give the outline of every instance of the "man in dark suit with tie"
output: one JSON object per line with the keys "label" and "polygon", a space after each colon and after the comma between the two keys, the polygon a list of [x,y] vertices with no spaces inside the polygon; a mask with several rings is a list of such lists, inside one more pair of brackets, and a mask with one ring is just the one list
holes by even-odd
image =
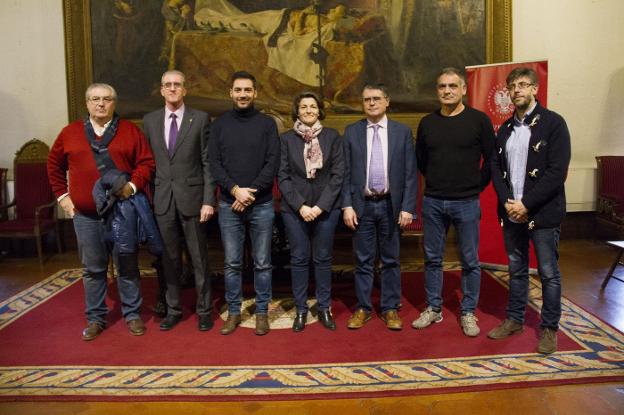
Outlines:
{"label": "man in dark suit with tie", "polygon": [[354,231],[354,248],[356,264],[355,285],[358,302],[356,310],[348,321],[348,329],[360,329],[371,317],[372,310],[371,297],[376,257],[381,260],[381,317],[390,330],[402,330],[402,323],[397,311],[400,303],[401,283],[399,255],[400,249],[400,230],[411,223],[415,212],[417,187],[416,161],[412,132],[408,126],[388,119],[386,113],[390,100],[386,88],[381,84],[363,86],[362,98],[366,118],[346,127],[344,137],[346,171],[343,186],[343,218],[346,226]]}
{"label": "man in dark suit with tie", "polygon": [[161,93],[165,101],[165,107],[145,115],[143,122],[144,132],[150,143],[156,163],[154,206],[157,222],[166,247],[163,257],[163,267],[167,288],[166,292],[167,314],[160,324],[160,329],[164,331],[172,329],[182,318],[180,295],[182,285],[180,279],[182,273],[181,244],[183,237],[188,249],[193,268],[197,295],[196,310],[199,320],[198,327],[200,331],[210,330],[214,324],[211,315],[211,288],[207,258],[206,235],[203,226],[214,214],[215,198],[215,185],[209,170],[208,153],[208,140],[210,128],[209,114],[184,106],[185,86],[185,76],[181,71],[172,70],[164,73],[161,80]]}

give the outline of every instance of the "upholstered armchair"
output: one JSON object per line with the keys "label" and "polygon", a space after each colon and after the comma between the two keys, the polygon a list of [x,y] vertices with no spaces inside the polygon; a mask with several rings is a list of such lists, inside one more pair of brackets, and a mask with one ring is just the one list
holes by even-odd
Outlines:
{"label": "upholstered armchair", "polygon": [[36,246],[40,264],[43,264],[42,236],[50,232],[55,231],[58,252],[61,252],[61,245],[58,220],[56,212],[56,201],[48,181],[47,170],[47,159],[49,148],[46,144],[37,139],[32,139],[22,146],[16,154],[14,161],[14,197],[13,201],[0,207],[0,212],[14,206],[15,214],[13,219],[0,222],[0,238],[10,238],[14,239],[35,238]]}
{"label": "upholstered armchair", "polygon": [[596,156],[598,171],[597,212],[597,217],[601,222],[606,223],[620,232],[624,232],[624,156]]}

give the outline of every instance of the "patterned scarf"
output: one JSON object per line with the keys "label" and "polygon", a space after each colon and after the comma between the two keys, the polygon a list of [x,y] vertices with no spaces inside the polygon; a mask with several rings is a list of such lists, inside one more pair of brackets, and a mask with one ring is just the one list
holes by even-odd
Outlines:
{"label": "patterned scarf", "polygon": [[304,142],[304,150],[303,154],[306,171],[306,175],[308,179],[314,179],[316,175],[316,170],[323,168],[323,157],[321,148],[318,140],[318,136],[323,128],[320,122],[317,120],[313,126],[308,126],[298,119],[293,126],[293,130],[301,137]]}
{"label": "patterned scarf", "polygon": [[96,160],[96,167],[102,176],[107,170],[116,169],[116,167],[108,152],[108,147],[111,141],[115,138],[120,118],[115,112],[112,119],[112,120],[104,132],[101,140],[97,140],[96,135],[89,116],[88,114],[83,121],[85,133]]}

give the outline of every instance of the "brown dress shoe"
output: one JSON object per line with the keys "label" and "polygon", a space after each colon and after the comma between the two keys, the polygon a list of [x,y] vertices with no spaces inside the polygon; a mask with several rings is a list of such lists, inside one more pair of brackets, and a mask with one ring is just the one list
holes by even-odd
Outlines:
{"label": "brown dress shoe", "polygon": [[382,319],[386,324],[387,328],[391,330],[402,330],[402,322],[396,310],[388,310],[382,314]]}
{"label": "brown dress shoe", "polygon": [[365,323],[371,319],[371,313],[359,307],[352,315],[349,319],[346,326],[350,329],[358,329],[362,327]]}
{"label": "brown dress shoe", "polygon": [[144,334],[146,330],[144,323],[140,318],[136,318],[131,320],[126,323],[130,333],[135,336],[140,336]]}
{"label": "brown dress shoe", "polygon": [[258,335],[266,335],[270,330],[268,315],[264,314],[259,314],[257,315],[256,316],[256,323],[255,334]]}
{"label": "brown dress shoe", "polygon": [[105,327],[101,324],[96,322],[89,322],[87,327],[83,330],[82,335],[82,340],[86,341],[90,341],[94,339],[100,335],[103,331]]}
{"label": "brown dress shoe", "polygon": [[238,326],[240,325],[241,321],[241,317],[238,313],[238,315],[229,314],[228,312],[228,317],[224,324],[220,330],[221,335],[226,335],[230,334],[235,331]]}

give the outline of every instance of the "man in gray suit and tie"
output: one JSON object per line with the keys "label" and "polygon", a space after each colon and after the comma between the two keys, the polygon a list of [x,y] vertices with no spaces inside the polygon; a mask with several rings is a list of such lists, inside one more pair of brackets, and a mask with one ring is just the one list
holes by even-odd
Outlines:
{"label": "man in gray suit and tie", "polygon": [[156,163],[154,210],[157,222],[166,247],[163,257],[163,267],[167,288],[166,294],[167,314],[160,324],[160,329],[164,331],[172,329],[183,317],[180,297],[182,268],[181,253],[183,236],[188,249],[193,268],[197,295],[196,306],[199,321],[198,326],[200,331],[210,330],[214,324],[211,315],[211,288],[207,255],[206,235],[203,226],[214,214],[215,198],[215,185],[209,170],[208,153],[208,142],[210,127],[209,114],[185,106],[183,98],[186,94],[184,73],[172,69],[164,73],[161,79],[161,93],[165,101],[165,107],[145,115],[143,122],[144,132],[150,143]]}
{"label": "man in gray suit and tie", "polygon": [[343,217],[345,225],[354,231],[353,240],[356,266],[355,275],[355,286],[358,303],[355,311],[348,321],[348,329],[360,329],[372,316],[371,294],[373,286],[374,269],[377,253],[381,263],[381,318],[391,330],[402,330],[402,323],[397,311],[400,303],[401,283],[399,255],[400,249],[400,230],[411,223],[415,212],[417,187],[416,160],[412,132],[408,126],[388,119],[385,113],[391,101],[383,84],[364,85],[362,96],[366,118],[347,126],[344,133],[345,163],[346,168],[343,186]]}

